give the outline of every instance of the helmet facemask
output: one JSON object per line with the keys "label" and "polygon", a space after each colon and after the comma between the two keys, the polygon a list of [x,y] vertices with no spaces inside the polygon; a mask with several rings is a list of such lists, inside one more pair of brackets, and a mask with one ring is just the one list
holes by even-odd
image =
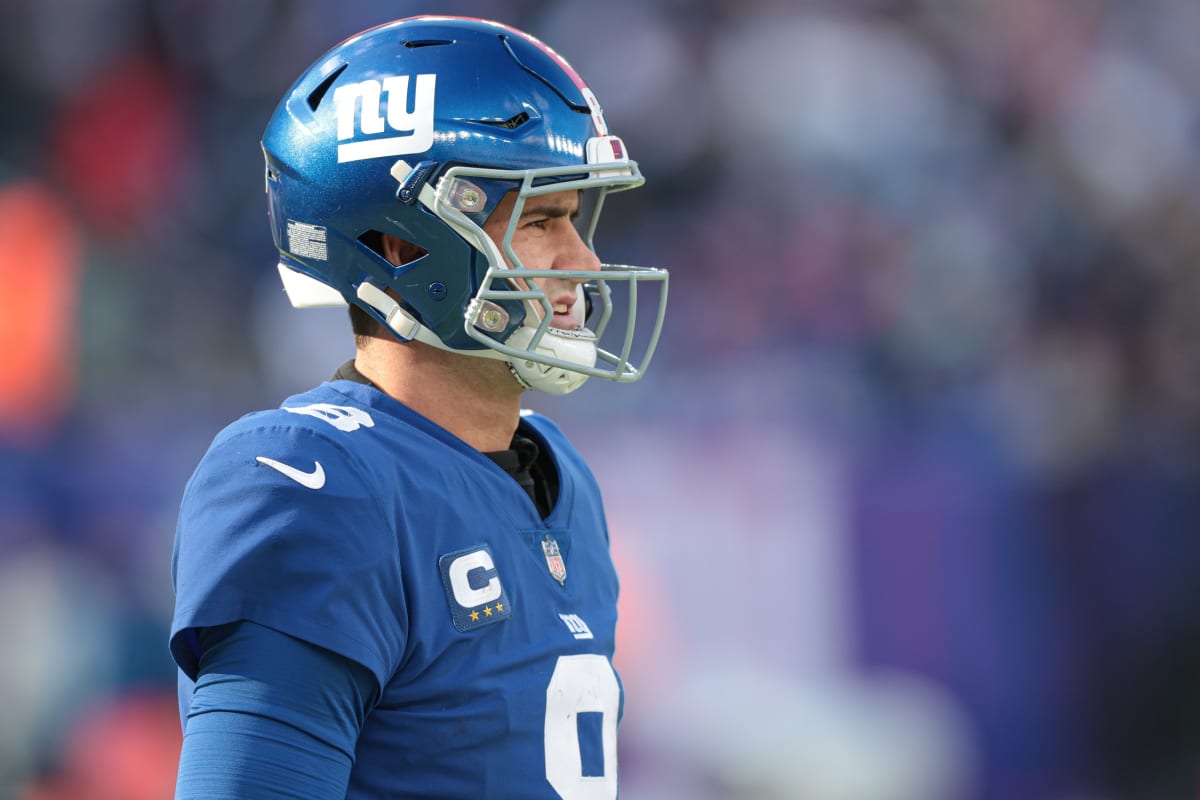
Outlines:
{"label": "helmet facemask", "polygon": [[[594,165],[584,174],[578,165],[524,170],[504,170],[459,166],[448,169],[435,190],[425,187],[419,200],[484,256],[487,268],[463,314],[464,331],[485,349],[457,352],[507,361],[519,381],[528,388],[560,395],[578,388],[589,376],[629,383],[640,378],[655,351],[665,311],[667,273],[660,269],[602,264],[599,270],[527,269],[512,244],[527,198],[572,190],[580,192],[580,213],[575,223],[586,246],[594,251],[594,235],[607,194],[639,186],[643,181],[635,163],[626,161]],[[538,285],[538,280],[577,281],[578,329],[552,327],[552,301]],[[508,191],[516,192],[515,202],[501,241],[497,244],[482,228],[489,212]],[[608,330],[614,319],[613,287],[627,295],[626,312],[621,329]],[[639,349],[640,358],[633,360],[639,316],[651,317],[648,337]],[[399,163],[392,173],[401,181],[408,170]],[[584,309],[592,307],[591,328],[585,326]],[[650,285],[639,302],[639,284]]]}

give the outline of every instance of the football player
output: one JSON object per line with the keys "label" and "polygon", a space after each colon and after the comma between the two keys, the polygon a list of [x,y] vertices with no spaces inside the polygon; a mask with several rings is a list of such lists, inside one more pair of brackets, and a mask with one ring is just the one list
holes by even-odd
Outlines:
{"label": "football player", "polygon": [[564,59],[532,36],[494,21],[419,16],[372,28],[334,47],[314,63],[282,98],[263,135],[266,191],[283,286],[296,307],[349,303],[356,353],[326,383],[235,422],[218,434],[184,490],[172,566],[177,600],[169,647],[178,665],[184,734],[176,798],[616,798],[617,726],[623,707],[622,685],[612,666],[618,590],[600,492],[583,459],[550,419],[520,410],[526,389],[565,395],[593,376],[627,383],[641,378],[659,338],[666,299],[665,270],[601,264],[591,241],[606,195],[644,182],[621,139],[611,134],[594,94]]}

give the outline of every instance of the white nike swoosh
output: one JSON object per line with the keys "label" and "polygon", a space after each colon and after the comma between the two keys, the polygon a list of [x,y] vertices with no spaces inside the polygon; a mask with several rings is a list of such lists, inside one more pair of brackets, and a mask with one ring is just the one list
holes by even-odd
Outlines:
{"label": "white nike swoosh", "polygon": [[319,462],[314,462],[315,467],[313,471],[307,472],[267,457],[259,456],[255,459],[261,463],[269,466],[307,488],[315,490],[321,489],[325,483],[325,473],[322,466]]}

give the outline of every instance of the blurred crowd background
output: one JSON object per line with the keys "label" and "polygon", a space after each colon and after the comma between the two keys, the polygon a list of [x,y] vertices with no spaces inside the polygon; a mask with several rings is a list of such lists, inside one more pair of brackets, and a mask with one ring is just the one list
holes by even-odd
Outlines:
{"label": "blurred crowd background", "polygon": [[291,311],[279,289],[266,219],[259,136],[277,100],[300,71],[340,38],[393,18],[431,11],[495,17],[539,35],[578,67],[649,180],[645,188],[611,200],[598,242],[606,261],[669,266],[674,279],[666,333],[648,378],[632,387],[590,384],[568,399],[529,397],[529,405],[557,417],[589,457],[605,491],[624,585],[619,661],[628,694],[621,753],[623,796],[631,800],[1162,800],[1197,796],[1200,755],[1200,5],[1193,0],[670,0],[415,2],[404,0],[6,0],[0,7],[0,799],[153,800],[170,796],[180,735],[166,638],[172,606],[169,566],[175,514],[185,479],[220,426],[326,378],[353,349],[343,311]]}

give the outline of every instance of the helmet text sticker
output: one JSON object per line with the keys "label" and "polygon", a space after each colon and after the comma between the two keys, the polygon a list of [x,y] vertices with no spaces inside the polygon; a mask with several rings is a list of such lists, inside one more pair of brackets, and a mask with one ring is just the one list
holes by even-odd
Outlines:
{"label": "helmet text sticker", "polygon": [[327,236],[327,229],[323,226],[295,221],[288,219],[287,226],[288,250],[297,256],[310,258],[323,261],[328,259]]}
{"label": "helmet text sticker", "polygon": [[[337,117],[338,163],[375,158],[420,153],[429,149],[433,142],[436,74],[419,74],[412,81],[409,76],[388,76],[379,80],[371,79],[337,88],[333,96]],[[386,113],[381,113],[381,102],[386,95]],[[410,85],[413,90],[410,103]]]}

